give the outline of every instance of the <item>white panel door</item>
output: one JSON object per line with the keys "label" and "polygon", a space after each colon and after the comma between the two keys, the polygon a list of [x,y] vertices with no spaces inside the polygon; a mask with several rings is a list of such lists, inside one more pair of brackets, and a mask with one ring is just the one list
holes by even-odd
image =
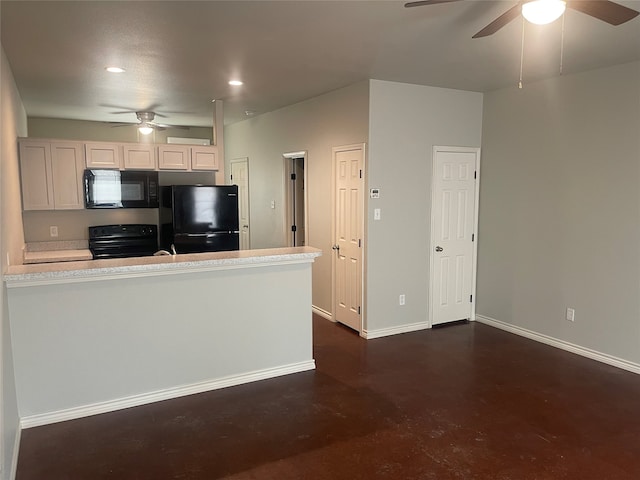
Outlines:
{"label": "white panel door", "polygon": [[238,186],[238,201],[239,217],[240,239],[240,250],[250,249],[249,202],[248,158],[231,160],[231,183]]}
{"label": "white panel door", "polygon": [[435,148],[434,153],[433,196],[432,213],[432,266],[431,285],[432,325],[471,318],[475,272],[475,251],[474,247],[476,220],[476,179],[477,161],[479,153],[477,149],[441,149]]}
{"label": "white panel door", "polygon": [[362,213],[363,207],[363,185],[362,174],[364,154],[364,148],[362,144],[356,146],[333,148],[333,156],[335,172],[334,223],[334,270],[335,274],[334,291],[334,319],[360,332],[361,328],[362,266],[362,250],[361,246],[363,229]]}

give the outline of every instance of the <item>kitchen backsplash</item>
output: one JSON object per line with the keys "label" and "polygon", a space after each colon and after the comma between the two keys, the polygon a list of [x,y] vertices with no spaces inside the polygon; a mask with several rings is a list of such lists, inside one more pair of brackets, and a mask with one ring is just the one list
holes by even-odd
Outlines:
{"label": "kitchen backsplash", "polygon": [[[79,240],[88,239],[88,227],[96,225],[143,223],[158,224],[158,209],[106,209],[104,210],[67,210],[45,211],[26,211],[22,213],[23,218],[25,242],[42,242],[68,240]],[[185,185],[198,184],[211,185],[215,184],[215,175],[211,172],[159,172],[159,184],[164,185]],[[50,237],[50,226],[56,226],[58,230],[58,237]]]}
{"label": "kitchen backsplash", "polygon": [[[158,209],[106,209],[104,210],[32,211],[23,212],[24,234],[26,243],[35,242],[88,239],[88,227],[95,225],[142,223],[158,224]],[[58,237],[50,237],[50,226],[56,226],[58,230]]]}

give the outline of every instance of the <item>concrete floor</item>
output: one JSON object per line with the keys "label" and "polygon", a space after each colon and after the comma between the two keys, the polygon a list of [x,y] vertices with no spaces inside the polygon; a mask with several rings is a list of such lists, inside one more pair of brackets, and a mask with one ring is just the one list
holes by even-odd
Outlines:
{"label": "concrete floor", "polygon": [[640,479],[640,376],[608,366],[482,325],[471,323],[366,341],[346,328],[315,317],[314,339],[317,370],[23,431],[17,475],[17,480],[68,479],[193,479],[292,479],[439,479],[538,479]]}

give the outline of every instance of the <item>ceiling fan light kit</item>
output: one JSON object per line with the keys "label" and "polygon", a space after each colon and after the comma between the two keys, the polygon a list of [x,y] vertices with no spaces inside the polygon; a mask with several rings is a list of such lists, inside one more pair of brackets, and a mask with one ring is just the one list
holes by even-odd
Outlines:
{"label": "ceiling fan light kit", "polygon": [[145,124],[139,126],[138,130],[140,134],[144,135],[148,135],[152,133],[153,132],[153,128]]}
{"label": "ceiling fan light kit", "polygon": [[[471,38],[480,38],[492,35],[517,18],[521,15],[531,23],[545,24],[550,23],[561,17],[566,7],[585,14],[614,26],[620,25],[634,19],[640,12],[609,0],[521,0],[477,33]],[[436,5],[437,4],[458,2],[463,0],[423,0],[405,3],[406,8]],[[540,19],[537,14],[544,11],[545,18]]]}
{"label": "ceiling fan light kit", "polygon": [[533,0],[522,4],[522,14],[526,20],[534,24],[541,25],[545,25],[553,22],[559,18],[564,12],[566,8],[566,2],[562,0]]}
{"label": "ceiling fan light kit", "polygon": [[151,111],[125,111],[123,112],[113,112],[116,113],[135,113],[139,123],[135,124],[127,123],[118,123],[110,125],[113,127],[126,127],[134,125],[141,135],[149,135],[158,129],[159,132],[168,128],[181,129],[187,130],[191,127],[178,125],[168,125],[155,122],[154,120],[156,116],[164,117],[164,115]]}

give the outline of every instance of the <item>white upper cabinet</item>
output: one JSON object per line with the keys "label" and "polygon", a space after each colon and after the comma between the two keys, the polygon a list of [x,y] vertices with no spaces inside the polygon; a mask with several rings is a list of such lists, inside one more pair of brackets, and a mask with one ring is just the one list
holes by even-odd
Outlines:
{"label": "white upper cabinet", "polygon": [[181,170],[186,171],[190,170],[190,155],[189,146],[181,145],[165,144],[167,145],[159,145],[158,148],[159,170]]}
{"label": "white upper cabinet", "polygon": [[65,209],[84,209],[83,182],[83,175],[85,163],[83,152],[83,145],[79,142],[52,142],[51,147],[51,155],[53,188],[54,198],[54,208],[58,210]]}
{"label": "white upper cabinet", "polygon": [[87,168],[118,169],[122,169],[122,159],[120,153],[122,144],[106,142],[85,142],[86,158],[86,164]]}
{"label": "white upper cabinet", "polygon": [[51,210],[54,208],[53,193],[53,182],[51,172],[51,159],[50,142],[32,141],[33,142],[22,141],[19,146],[20,158],[20,170],[23,206],[23,210]]}
{"label": "white upper cabinet", "polygon": [[159,170],[206,171],[211,171],[218,170],[218,158],[216,146],[193,146],[177,144],[158,145]]}
{"label": "white upper cabinet", "polygon": [[155,170],[158,168],[157,155],[156,156],[157,148],[155,145],[141,144],[123,144],[124,169],[141,170]]}
{"label": "white upper cabinet", "polygon": [[191,166],[192,170],[218,170],[218,165],[217,146],[191,146]]}
{"label": "white upper cabinet", "polygon": [[83,144],[79,142],[63,142],[25,139],[20,141],[19,147],[20,155],[20,169],[23,205],[23,210],[84,209],[83,189],[83,175],[84,165]]}

